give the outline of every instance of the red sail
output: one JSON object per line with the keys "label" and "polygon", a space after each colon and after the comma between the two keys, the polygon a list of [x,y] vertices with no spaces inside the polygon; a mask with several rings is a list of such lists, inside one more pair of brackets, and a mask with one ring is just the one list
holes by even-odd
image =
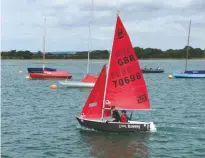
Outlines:
{"label": "red sail", "polygon": [[[88,98],[86,103],[85,104],[83,109],[82,110],[81,115],[83,115],[85,119],[86,118],[101,118],[103,103],[103,99],[105,87],[106,75],[106,65],[104,65],[98,78],[95,85],[92,90]],[[107,116],[111,114],[107,112],[106,112],[105,114],[106,114]]]}
{"label": "red sail", "polygon": [[117,109],[138,110],[143,110],[150,109],[150,103],[148,94],[145,81],[139,65],[138,59],[135,53],[133,48],[129,37],[127,33],[119,16],[117,18],[115,33],[113,43],[112,51],[110,59],[110,66],[108,74],[108,78],[106,92],[106,105],[115,105]]}
{"label": "red sail", "polygon": [[97,80],[97,76],[92,75],[88,74],[80,81],[83,82],[90,82],[93,83],[91,82],[95,83]]}

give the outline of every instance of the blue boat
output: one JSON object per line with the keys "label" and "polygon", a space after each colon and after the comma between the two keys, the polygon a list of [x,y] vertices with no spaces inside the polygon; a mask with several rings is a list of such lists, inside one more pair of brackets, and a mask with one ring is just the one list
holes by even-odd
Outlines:
{"label": "blue boat", "polygon": [[205,78],[205,70],[187,70],[187,63],[188,57],[189,47],[190,31],[191,23],[191,19],[189,25],[188,41],[187,45],[186,60],[185,67],[185,71],[181,73],[173,73],[172,76],[176,78]]}
{"label": "blue boat", "polygon": [[205,70],[187,70],[189,71],[185,71],[184,73],[189,74],[205,74]]}
{"label": "blue boat", "polygon": [[[43,68],[27,68],[29,74],[30,73],[42,73],[43,72]],[[56,71],[56,69],[50,68],[44,68],[44,70],[49,71]]]}
{"label": "blue boat", "polygon": [[176,78],[205,78],[205,73],[200,73],[202,74],[198,73],[173,73],[173,76]]}

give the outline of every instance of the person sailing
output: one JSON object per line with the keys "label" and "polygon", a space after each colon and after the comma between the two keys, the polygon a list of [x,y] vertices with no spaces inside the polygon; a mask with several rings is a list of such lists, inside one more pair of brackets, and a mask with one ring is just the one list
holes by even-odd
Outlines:
{"label": "person sailing", "polygon": [[131,120],[132,116],[132,112],[129,118],[129,115],[128,117],[126,110],[122,110],[121,113],[122,111],[121,118],[121,122],[128,122],[128,120]]}
{"label": "person sailing", "polygon": [[128,122],[128,119],[126,115],[126,111],[124,110],[120,111],[122,112],[120,120],[120,122]]}
{"label": "person sailing", "polygon": [[120,116],[119,112],[115,109],[115,106],[111,106],[112,118],[114,118],[113,122],[119,122],[120,120]]}
{"label": "person sailing", "polygon": [[[116,110],[114,104],[112,107],[111,105],[112,119],[113,119],[112,122],[120,122],[121,117],[120,116],[119,111],[118,113],[117,108]],[[106,123],[110,122],[108,120],[107,119]]]}

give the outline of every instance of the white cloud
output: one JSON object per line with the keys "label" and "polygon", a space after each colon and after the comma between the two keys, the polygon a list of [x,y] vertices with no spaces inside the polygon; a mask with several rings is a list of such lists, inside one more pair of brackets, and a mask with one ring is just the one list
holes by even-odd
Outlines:
{"label": "white cloud", "polygon": [[[92,45],[93,49],[110,49],[113,37],[117,10],[121,11],[120,15],[134,46],[149,47],[153,47],[163,49],[174,48],[182,48],[185,46],[187,37],[189,20],[192,19],[191,38],[191,45],[194,47],[200,47],[204,49],[205,37],[202,35],[205,34],[205,12],[202,6],[205,5],[204,0],[174,0],[170,1],[156,0],[155,1],[149,0],[94,0],[94,6],[92,32]],[[20,1],[6,0],[2,2],[2,50],[18,49],[36,51],[40,50],[42,47],[43,23],[46,16],[47,20],[47,33],[46,47],[47,51],[64,50],[87,50],[88,46],[88,26],[91,19],[90,12],[92,0],[80,0],[76,1],[70,0],[22,0]]]}

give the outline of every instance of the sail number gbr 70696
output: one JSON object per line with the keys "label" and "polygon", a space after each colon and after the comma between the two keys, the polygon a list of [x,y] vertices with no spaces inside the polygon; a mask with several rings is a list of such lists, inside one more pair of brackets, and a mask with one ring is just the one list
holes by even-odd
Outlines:
{"label": "sail number gbr 70696", "polygon": [[122,85],[128,84],[137,80],[141,79],[141,77],[140,73],[136,73],[135,75],[131,75],[128,77],[121,78],[116,80],[113,80],[113,84],[115,85],[115,88],[119,86],[124,86]]}

